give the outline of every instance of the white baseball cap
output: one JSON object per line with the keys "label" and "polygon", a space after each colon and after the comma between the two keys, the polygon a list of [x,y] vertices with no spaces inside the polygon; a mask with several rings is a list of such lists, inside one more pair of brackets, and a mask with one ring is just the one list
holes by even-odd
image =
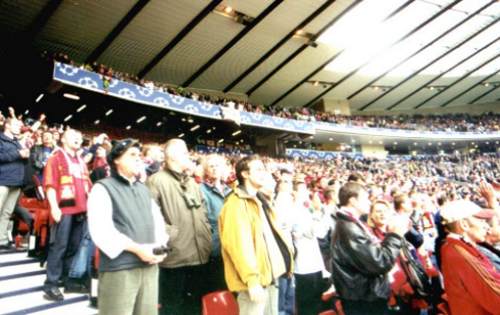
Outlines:
{"label": "white baseball cap", "polygon": [[468,218],[473,216],[482,219],[490,219],[495,215],[494,211],[488,209],[484,209],[480,207],[476,204],[470,201],[464,200],[458,200],[447,203],[441,210],[440,214],[443,220],[443,223],[446,224],[454,222],[463,219]]}

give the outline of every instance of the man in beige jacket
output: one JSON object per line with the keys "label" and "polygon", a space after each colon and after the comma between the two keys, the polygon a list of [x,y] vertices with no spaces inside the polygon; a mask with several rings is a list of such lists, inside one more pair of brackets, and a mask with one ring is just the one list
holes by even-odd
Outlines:
{"label": "man in beige jacket", "polygon": [[201,297],[204,293],[203,280],[211,250],[211,231],[207,216],[207,210],[199,186],[192,177],[185,175],[191,164],[189,153],[185,143],[182,139],[171,139],[166,143],[165,148],[166,168],[149,177],[147,184],[154,198],[160,206],[165,221],[166,231],[170,238],[168,245],[171,250],[166,258],[160,265],[159,301],[162,306],[160,310],[160,314],[200,314]]}

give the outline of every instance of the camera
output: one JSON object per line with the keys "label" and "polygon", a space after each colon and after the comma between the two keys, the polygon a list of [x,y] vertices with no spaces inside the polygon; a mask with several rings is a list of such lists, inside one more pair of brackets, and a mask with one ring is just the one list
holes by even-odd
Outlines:
{"label": "camera", "polygon": [[161,246],[159,247],[153,248],[153,254],[156,255],[162,255],[167,254],[172,250],[166,246]]}

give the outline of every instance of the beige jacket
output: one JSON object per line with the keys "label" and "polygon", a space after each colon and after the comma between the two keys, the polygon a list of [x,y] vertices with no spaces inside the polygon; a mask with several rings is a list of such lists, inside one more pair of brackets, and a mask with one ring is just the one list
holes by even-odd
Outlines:
{"label": "beige jacket", "polygon": [[[180,175],[166,170],[162,170],[151,176],[146,183],[152,194],[153,199],[157,202],[161,209],[165,221],[166,231],[169,236],[168,246],[172,250],[160,265],[161,267],[172,268],[197,265],[207,263],[211,252],[211,229],[208,221],[206,206],[199,185],[190,177],[182,180]],[[189,208],[183,195],[188,196],[197,206]],[[184,190],[182,187],[181,182],[184,182]]]}

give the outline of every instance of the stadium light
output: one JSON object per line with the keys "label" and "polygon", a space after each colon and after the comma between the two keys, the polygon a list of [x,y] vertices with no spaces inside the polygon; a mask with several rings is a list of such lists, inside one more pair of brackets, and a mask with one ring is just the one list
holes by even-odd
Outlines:
{"label": "stadium light", "polygon": [[113,114],[113,109],[108,110],[105,114],[105,116],[109,116],[112,112]]}
{"label": "stadium light", "polygon": [[39,95],[36,99],[36,103],[38,103],[44,96],[43,92],[42,94]]}
{"label": "stadium light", "polygon": [[64,122],[65,122],[69,121],[72,117],[71,113],[70,115],[69,115],[64,118]]}
{"label": "stadium light", "polygon": [[141,116],[143,117],[138,118],[136,121],[137,124],[141,123],[143,121],[148,117],[145,116]]}
{"label": "stadium light", "polygon": [[84,110],[87,106],[88,105],[84,104],[83,105],[79,107],[76,111],[76,112],[80,112]]}
{"label": "stadium light", "polygon": [[81,98],[77,95],[68,93],[64,93],[63,96],[66,98],[74,100],[78,100]]}
{"label": "stadium light", "polygon": [[193,132],[200,128],[200,125],[198,124],[190,128],[190,131]]}
{"label": "stadium light", "polygon": [[232,136],[235,136],[241,133],[241,130],[238,130],[234,132],[233,131]]}

